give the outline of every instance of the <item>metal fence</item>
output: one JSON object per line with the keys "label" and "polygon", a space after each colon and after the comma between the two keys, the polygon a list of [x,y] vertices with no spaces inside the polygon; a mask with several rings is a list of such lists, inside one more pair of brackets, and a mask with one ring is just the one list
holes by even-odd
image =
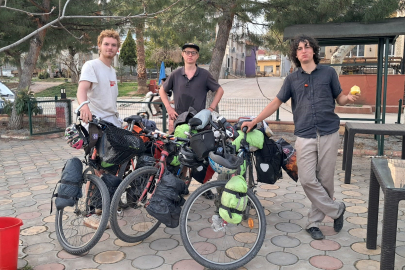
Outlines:
{"label": "metal fence", "polygon": [[[64,132],[66,127],[76,120],[76,116],[73,111],[71,101],[66,99],[60,100],[53,98],[43,98],[29,104],[30,108],[37,106],[39,109],[39,113],[29,115],[28,123],[31,135],[39,135],[53,133]],[[226,118],[228,121],[233,122],[242,116],[257,116],[266,105],[270,102],[266,99],[229,99],[223,98],[219,104],[219,114]],[[122,119],[129,116],[142,114],[148,116],[150,120],[154,121],[159,129],[166,132],[168,128],[168,121],[167,117],[162,117],[162,114],[157,114],[153,104],[162,105],[163,115],[166,115],[166,110],[162,103],[158,102],[151,103],[139,101],[131,101],[121,100],[116,102],[119,114]],[[274,114],[265,120],[278,120],[276,114]]]}
{"label": "metal fence", "polygon": [[28,123],[31,135],[38,135],[61,132],[64,132],[65,128],[72,123],[72,111],[71,100],[63,99],[64,100],[48,99],[40,99],[42,100],[32,101],[28,104],[29,108]]}

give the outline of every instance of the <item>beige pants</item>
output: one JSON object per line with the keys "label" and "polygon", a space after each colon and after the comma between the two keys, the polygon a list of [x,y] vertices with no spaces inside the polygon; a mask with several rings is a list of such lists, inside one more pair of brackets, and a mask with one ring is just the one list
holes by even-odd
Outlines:
{"label": "beige pants", "polygon": [[323,136],[318,136],[314,139],[310,139],[297,137],[295,144],[297,154],[298,176],[304,191],[312,204],[308,214],[308,219],[306,229],[313,227],[318,227],[320,222],[325,218],[325,214],[334,219],[340,216],[343,210],[343,204],[333,200],[334,188],[334,174],[339,143],[339,134],[337,132],[332,134]]}

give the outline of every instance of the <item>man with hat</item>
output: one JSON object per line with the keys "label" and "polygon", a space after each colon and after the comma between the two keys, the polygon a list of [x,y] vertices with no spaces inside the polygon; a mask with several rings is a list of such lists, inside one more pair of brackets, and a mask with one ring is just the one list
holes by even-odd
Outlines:
{"label": "man with hat", "polygon": [[[210,73],[210,72],[197,66],[196,63],[199,57],[199,46],[193,43],[187,43],[182,46],[182,56],[184,60],[184,67],[175,70],[164,83],[160,89],[159,93],[168,113],[170,119],[172,120],[176,119],[179,114],[188,111],[189,107],[193,107],[198,112],[206,108],[206,104],[207,92],[210,90],[215,92],[214,99],[207,109],[214,111],[220,100],[224,92],[222,88]],[[170,105],[167,94],[171,90],[173,91],[175,108],[173,109]]]}

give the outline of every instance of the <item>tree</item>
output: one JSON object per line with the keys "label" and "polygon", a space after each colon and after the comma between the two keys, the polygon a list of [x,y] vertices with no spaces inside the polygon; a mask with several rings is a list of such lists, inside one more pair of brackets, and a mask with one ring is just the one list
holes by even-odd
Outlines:
{"label": "tree", "polygon": [[134,40],[132,36],[131,30],[128,30],[127,36],[120,50],[120,53],[119,58],[123,65],[130,66],[131,72],[132,75],[133,73],[132,67],[136,66],[137,62],[136,45]]}
{"label": "tree", "polygon": [[[378,21],[389,17],[398,10],[404,9],[405,1],[399,0],[377,0],[373,1],[367,0],[314,0],[309,3],[306,1],[280,0],[275,0],[262,3],[265,14],[266,21],[270,22],[268,26],[271,33],[267,40],[270,47],[275,44],[281,44],[280,40],[275,38],[280,36],[286,26],[298,24],[312,24],[332,22],[362,22],[366,23]],[[346,45],[337,49],[331,59],[332,63],[342,63],[344,58],[353,47]],[[340,73],[340,67],[338,67],[336,72]]]}

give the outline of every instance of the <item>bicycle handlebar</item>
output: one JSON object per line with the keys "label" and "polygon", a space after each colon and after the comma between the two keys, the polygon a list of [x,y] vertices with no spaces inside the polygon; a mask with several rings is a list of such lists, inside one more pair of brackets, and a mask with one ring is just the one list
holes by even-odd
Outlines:
{"label": "bicycle handlebar", "polygon": [[87,101],[82,102],[76,110],[74,111],[76,115],[77,113],[78,117],[80,115],[80,111],[81,107],[82,107],[86,104],[90,103],[91,102],[87,100]]}

